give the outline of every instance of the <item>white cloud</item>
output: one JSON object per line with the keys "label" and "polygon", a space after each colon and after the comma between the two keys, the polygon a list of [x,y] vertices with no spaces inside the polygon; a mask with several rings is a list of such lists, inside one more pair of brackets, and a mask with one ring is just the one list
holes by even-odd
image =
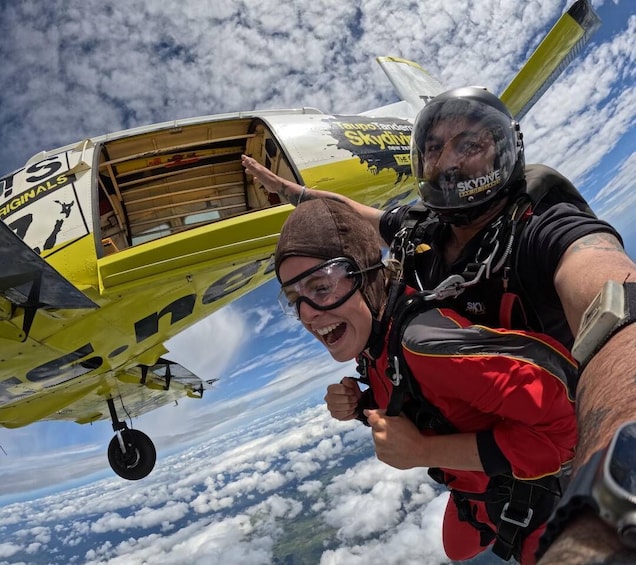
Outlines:
{"label": "white cloud", "polygon": [[[218,311],[197,323],[186,333],[179,334],[167,341],[166,346],[171,353],[166,356],[171,359],[178,362],[204,380],[221,378],[228,372],[228,368],[240,349],[247,340],[248,319],[231,306]],[[201,352],[205,352],[205,356],[201,356]]]}
{"label": "white cloud", "polygon": [[20,550],[22,546],[12,543],[0,543],[0,558],[4,558],[11,557]]}
{"label": "white cloud", "polygon": [[171,529],[167,526],[171,522],[179,520],[187,514],[188,509],[188,505],[184,503],[171,503],[169,500],[161,509],[145,507],[141,508],[133,514],[124,518],[116,512],[112,513],[106,513],[91,524],[91,532],[96,533],[103,533],[116,530],[123,531],[132,526],[149,529],[159,525],[163,529]]}
{"label": "white cloud", "polygon": [[[388,529],[385,534],[374,540],[365,543],[346,545],[335,550],[328,550],[321,555],[320,565],[363,565],[370,562],[381,562],[399,565],[405,565],[413,563],[420,565],[437,565],[448,562],[443,550],[440,533],[438,529],[440,517],[445,507],[447,496],[438,496],[424,510],[412,511],[406,515],[404,521],[396,527]],[[484,556],[483,563],[498,563],[497,558]]]}
{"label": "white cloud", "polygon": [[[406,560],[418,546],[420,562],[441,562],[440,530],[443,505],[424,470],[399,471],[374,460],[369,429],[357,422],[337,423],[322,405],[275,419],[264,418],[240,434],[231,431],[171,457],[147,479],[136,483],[110,479],[34,501],[9,505],[0,510],[0,530],[7,541],[0,548],[7,557],[26,554],[39,543],[41,552],[56,550],[67,558],[74,555],[88,563],[202,563],[224,559],[249,565],[271,562],[288,528],[299,520],[307,520],[307,527],[321,532],[331,540],[323,552],[322,563],[345,563],[345,556],[385,552],[385,544]],[[299,461],[314,467],[304,482],[305,471],[294,468]],[[345,469],[354,452],[359,454],[353,467]],[[322,478],[327,461],[333,478]],[[424,550],[414,539],[428,542]],[[31,524],[27,529],[19,526],[24,522]]]}

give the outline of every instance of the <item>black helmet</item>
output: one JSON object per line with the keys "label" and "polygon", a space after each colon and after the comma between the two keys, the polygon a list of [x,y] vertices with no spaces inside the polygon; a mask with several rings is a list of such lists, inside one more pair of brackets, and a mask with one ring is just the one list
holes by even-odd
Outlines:
{"label": "black helmet", "polygon": [[495,201],[520,187],[524,172],[524,155],[522,139],[518,124],[502,101],[491,93],[481,87],[464,87],[445,92],[432,99],[419,113],[415,121],[411,141],[411,159],[413,174],[417,180],[420,195],[424,204],[439,214],[442,220],[459,225],[468,223],[485,212]]}

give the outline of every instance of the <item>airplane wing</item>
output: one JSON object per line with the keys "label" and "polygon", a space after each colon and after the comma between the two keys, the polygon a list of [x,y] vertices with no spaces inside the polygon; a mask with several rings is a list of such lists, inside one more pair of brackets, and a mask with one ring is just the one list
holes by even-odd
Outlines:
{"label": "airplane wing", "polygon": [[121,370],[115,370],[93,377],[85,379],[69,380],[60,386],[50,387],[43,386],[38,393],[37,402],[33,402],[28,390],[20,401],[20,393],[26,388],[19,383],[4,383],[4,387],[0,389],[0,400],[9,394],[14,404],[3,408],[3,426],[10,428],[23,426],[41,420],[72,421],[82,424],[111,418],[107,400],[112,399],[120,408],[122,416],[134,418],[184,397],[195,398],[202,398],[203,391],[210,388],[217,379],[203,380],[182,366],[161,356],[153,365],[137,365]]}
{"label": "airplane wing", "polygon": [[60,274],[22,241],[4,222],[0,221],[0,297],[25,310],[24,323],[21,331],[7,321],[2,321],[0,328],[0,337],[24,341],[28,335],[31,323],[38,308],[59,308],[70,309],[97,308],[97,305]]}
{"label": "airplane wing", "polygon": [[134,418],[185,397],[194,398],[202,398],[203,392],[218,379],[211,379],[205,382],[180,364],[161,357],[153,366],[139,365],[116,373],[103,379],[91,388],[80,389],[68,394],[69,403],[64,407],[41,419],[44,420],[66,420],[84,424],[111,417],[104,398],[105,392],[120,406],[120,410],[129,418]]}
{"label": "airplane wing", "polygon": [[524,65],[521,70],[504,90],[500,97],[508,107],[516,120],[520,120],[544,93],[559,75],[580,52],[600,25],[601,21],[588,0],[577,0],[557,22]]}

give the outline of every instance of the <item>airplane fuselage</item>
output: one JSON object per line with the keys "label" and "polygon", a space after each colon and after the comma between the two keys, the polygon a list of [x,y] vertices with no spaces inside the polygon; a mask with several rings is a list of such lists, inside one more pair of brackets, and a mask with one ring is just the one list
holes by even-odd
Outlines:
{"label": "airplane fuselage", "polygon": [[[38,309],[25,341],[15,339],[24,323],[24,310],[18,306],[0,326],[2,350],[0,362],[0,426],[18,427],[42,419],[69,419],[84,422],[108,417],[103,397],[120,396],[122,387],[135,386],[135,397],[127,390],[127,410],[134,416],[147,409],[148,386],[139,387],[138,366],[152,366],[166,351],[162,343],[231,301],[272,278],[271,258],[279,230],[291,208],[252,184],[240,165],[240,154],[248,153],[282,176],[316,188],[338,192],[380,208],[415,199],[409,154],[411,124],[407,119],[325,115],[312,109],[215,116],[170,122],[96,138],[36,156],[21,169],[0,180],[0,219],[30,248],[99,307],[95,308],[59,308],[47,303]],[[160,403],[170,402],[176,396],[164,394]],[[12,260],[6,252],[0,260]]]}

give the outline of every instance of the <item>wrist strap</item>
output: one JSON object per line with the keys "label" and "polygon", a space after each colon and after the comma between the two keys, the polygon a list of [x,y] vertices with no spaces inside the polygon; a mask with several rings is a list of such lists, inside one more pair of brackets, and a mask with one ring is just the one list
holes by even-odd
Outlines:
{"label": "wrist strap", "polygon": [[624,303],[624,316],[622,320],[618,322],[612,330],[606,334],[596,347],[580,365],[580,372],[582,372],[589,362],[612,337],[621,330],[632,323],[636,322],[636,282],[624,282],[623,284],[625,305]]}

